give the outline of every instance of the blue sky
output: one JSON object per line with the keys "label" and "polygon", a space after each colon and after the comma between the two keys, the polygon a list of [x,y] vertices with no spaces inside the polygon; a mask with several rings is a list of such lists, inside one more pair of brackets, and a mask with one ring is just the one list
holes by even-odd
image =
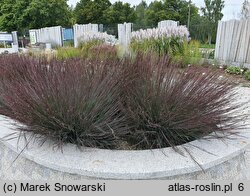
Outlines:
{"label": "blue sky", "polygon": [[[224,15],[223,21],[224,20],[236,19],[238,18],[241,11],[241,7],[244,0],[225,0],[225,7],[223,11]],[[130,3],[132,5],[136,5],[140,3],[142,1],[140,0],[121,0],[121,1]],[[192,2],[196,4],[199,8],[200,7],[204,6],[204,0],[192,0]],[[71,5],[75,6],[76,4],[79,0],[68,0],[68,4]],[[154,0],[144,0],[148,3],[152,2]],[[109,0],[113,3],[117,0]]]}

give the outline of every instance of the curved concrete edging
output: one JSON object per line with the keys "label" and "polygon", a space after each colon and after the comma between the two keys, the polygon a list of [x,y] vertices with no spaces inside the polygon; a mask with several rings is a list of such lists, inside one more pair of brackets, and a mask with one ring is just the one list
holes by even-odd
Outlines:
{"label": "curved concrete edging", "polygon": [[[197,140],[179,147],[184,152],[184,156],[177,153],[171,148],[135,151],[110,150],[86,148],[81,150],[77,149],[74,145],[68,144],[63,147],[63,153],[59,150],[53,150],[51,142],[46,142],[41,148],[37,143],[32,143],[29,148],[23,151],[21,155],[9,169],[12,162],[25,144],[21,139],[17,149],[17,139],[5,140],[4,136],[15,132],[15,127],[11,124],[11,120],[0,117],[0,178],[5,179],[48,179],[52,180],[65,179],[240,179],[244,178],[244,154],[250,143],[250,130],[240,130],[241,137],[237,137],[237,139],[223,141],[214,139],[208,140]],[[240,88],[241,99],[245,99],[247,96],[250,101],[250,89]],[[189,153],[184,150],[185,147],[206,172],[204,173],[198,165],[190,157]]]}

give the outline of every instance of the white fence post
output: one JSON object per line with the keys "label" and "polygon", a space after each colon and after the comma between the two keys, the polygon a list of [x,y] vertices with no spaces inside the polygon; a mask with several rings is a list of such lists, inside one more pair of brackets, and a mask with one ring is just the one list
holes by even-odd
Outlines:
{"label": "white fence post", "polygon": [[120,44],[125,46],[126,47],[130,44],[132,31],[132,23],[125,23],[123,24],[118,24],[118,39]]}
{"label": "white fence post", "polygon": [[37,43],[37,30],[33,29],[34,30],[29,30],[30,42],[31,45],[33,45]]}
{"label": "white fence post", "polygon": [[18,40],[17,31],[12,31],[13,42],[13,46],[14,45],[18,47]]}
{"label": "white fence post", "polygon": [[98,32],[98,24],[88,24],[80,25],[76,24],[73,26],[74,38],[74,47],[78,47],[79,42],[79,38],[83,36],[85,34],[83,33],[90,32],[94,32],[92,33]]}

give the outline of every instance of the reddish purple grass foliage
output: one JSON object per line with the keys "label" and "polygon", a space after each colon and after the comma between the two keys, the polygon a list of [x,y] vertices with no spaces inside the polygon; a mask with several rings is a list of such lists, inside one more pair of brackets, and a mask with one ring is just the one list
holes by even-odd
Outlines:
{"label": "reddish purple grass foliage", "polygon": [[[107,66],[106,62],[98,62],[79,59],[71,59],[68,61],[61,61],[53,60],[49,62],[25,57],[12,56],[10,57],[3,57],[1,60],[2,85],[1,96],[2,103],[0,113],[27,125],[22,131],[28,131],[36,134],[40,134],[44,139],[51,138],[58,142],[59,145],[66,142],[74,143],[78,145],[112,148],[118,145],[117,143],[122,136],[121,134],[126,134],[127,130],[125,118],[119,111],[119,91],[120,87],[113,68]],[[121,130],[114,134],[113,130]]]}
{"label": "reddish purple grass foliage", "polygon": [[151,148],[160,148],[169,146],[173,147],[202,137],[208,135],[213,132],[230,134],[230,130],[235,130],[237,126],[237,122],[241,120],[242,116],[232,116],[240,106],[231,104],[235,97],[234,90],[234,85],[230,84],[226,79],[219,80],[220,73],[216,71],[212,70],[204,72],[203,68],[179,69],[166,57],[158,59],[150,56],[145,56],[136,60],[127,70],[129,75],[133,75],[133,80],[130,85],[125,91],[125,98],[126,114],[135,127],[132,136],[132,140],[137,149]]}
{"label": "reddish purple grass foliage", "polygon": [[109,58],[116,59],[117,57],[118,52],[116,46],[106,45],[108,44],[104,44],[100,45],[94,46],[90,48],[90,54],[92,54],[92,57],[93,55],[95,59],[98,55],[98,58],[102,58],[107,59]]}
{"label": "reddish purple grass foliage", "polygon": [[25,125],[20,128],[21,132],[30,132],[43,141],[51,138],[59,147],[66,143],[72,143],[81,146],[115,149],[150,149],[174,146],[198,139],[211,133],[229,133],[237,127],[241,117],[233,117],[232,113],[237,110],[237,105],[230,104],[234,96],[234,86],[224,79],[219,79],[219,74],[215,71],[207,72],[204,76],[202,69],[180,69],[170,61],[167,56],[159,58],[152,55],[143,55],[139,54],[134,57],[127,57],[122,59],[114,58],[76,58],[68,60],[48,60],[14,55],[0,56],[0,114],[7,116]]}

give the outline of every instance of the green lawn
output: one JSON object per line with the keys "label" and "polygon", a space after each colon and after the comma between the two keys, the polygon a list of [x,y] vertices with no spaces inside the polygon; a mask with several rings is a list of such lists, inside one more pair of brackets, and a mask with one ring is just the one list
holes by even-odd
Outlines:
{"label": "green lawn", "polygon": [[200,48],[215,49],[215,44],[210,44],[212,45],[206,44],[202,44],[201,43]]}

